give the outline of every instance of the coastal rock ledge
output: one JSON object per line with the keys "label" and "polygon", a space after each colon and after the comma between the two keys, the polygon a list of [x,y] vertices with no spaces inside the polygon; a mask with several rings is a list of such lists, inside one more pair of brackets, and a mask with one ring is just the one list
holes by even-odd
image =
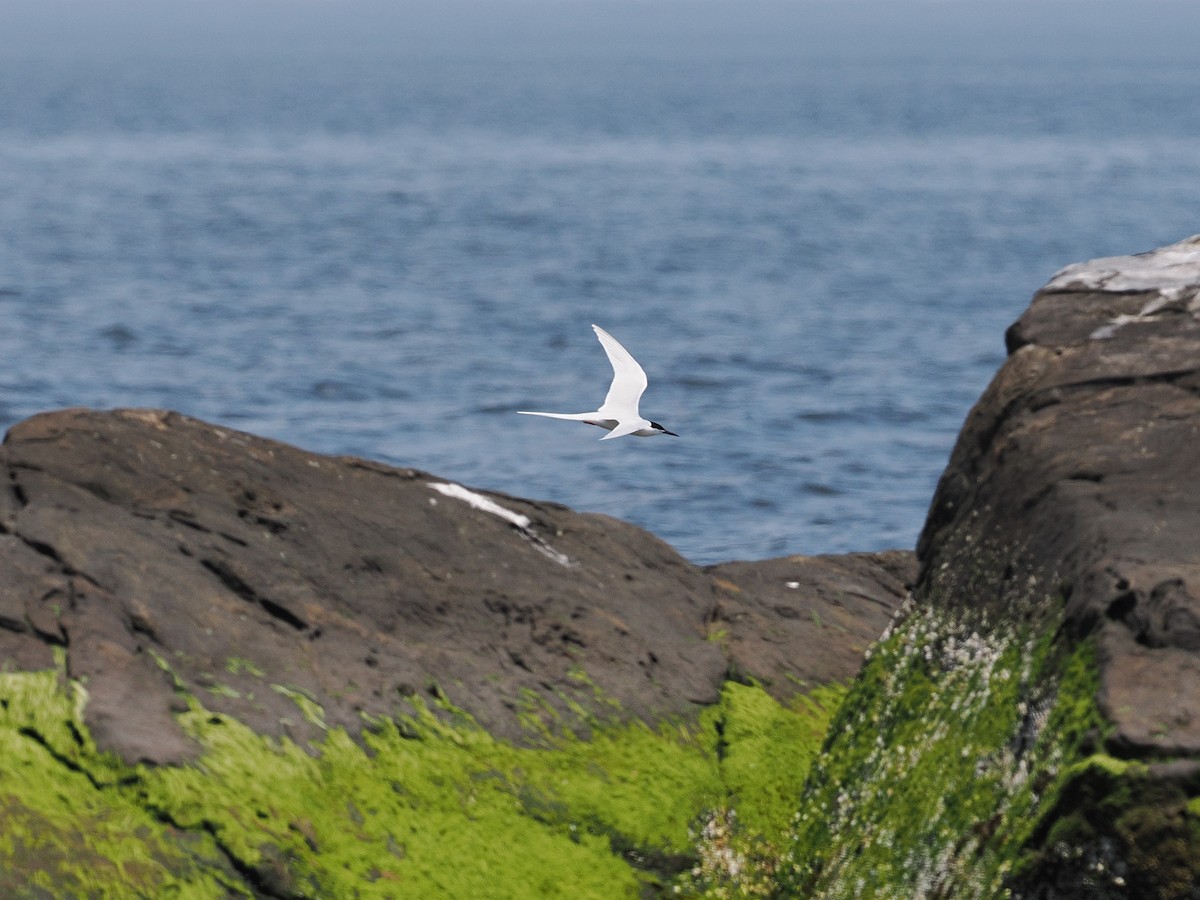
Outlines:
{"label": "coastal rock ledge", "polygon": [[[523,713],[615,710],[649,721],[694,714],[715,702],[728,675],[759,682],[783,700],[803,688],[849,680],[902,599],[916,568],[911,553],[895,552],[696,567],[645,530],[605,516],[576,513],[560,505],[478,491],[419,472],[348,457],[327,457],[162,410],[69,410],[38,415],[11,428],[0,450],[6,483],[0,491],[0,656],[18,670],[48,667],[61,647],[66,676],[87,685],[85,720],[101,749],[117,751],[127,762],[179,763],[198,752],[176,721],[180,690],[205,695],[207,708],[234,716],[261,734],[310,741],[332,726],[358,734],[365,718],[413,712],[412,701],[448,701],[494,734],[520,740]],[[321,722],[297,714],[297,695],[321,706]]]}
{"label": "coastal rock ledge", "polygon": [[834,708],[916,576],[915,554],[905,551],[694,566],[653,535],[617,519],[466,487],[419,471],[324,456],[161,410],[68,410],[38,415],[12,427],[0,448],[0,897],[613,897],[671,890],[694,866],[693,828],[741,795],[741,809],[759,832],[781,829]]}
{"label": "coastal rock ledge", "polygon": [[463,486],[418,471],[319,455],[168,412],[67,410],[36,416],[10,429],[0,455],[0,896],[389,897],[1200,898],[1200,236],[1152,252],[1073,265],[1056,274],[1005,336],[1009,357],[968,417],[936,492],[915,554],[901,551],[694,566],[647,532],[613,519]]}

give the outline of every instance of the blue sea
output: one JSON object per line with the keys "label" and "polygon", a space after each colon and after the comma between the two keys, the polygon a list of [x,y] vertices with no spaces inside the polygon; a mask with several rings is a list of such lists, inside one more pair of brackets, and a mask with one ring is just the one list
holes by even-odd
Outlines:
{"label": "blue sea", "polygon": [[[1200,232],[1200,62],[1147,40],[1126,49],[1117,33],[1105,49],[1059,32],[1029,46],[1009,32],[998,47],[965,24],[963,48],[947,47],[911,26],[901,46],[876,29],[860,42],[852,23],[806,22],[782,5],[761,6],[759,19],[670,20],[664,14],[610,29],[587,4],[520,5],[520,15],[440,24],[431,4],[408,30],[400,12],[336,3],[348,20],[310,3],[281,25],[261,11],[242,28],[211,21],[200,3],[177,23],[134,3],[125,20],[92,16],[67,40],[27,8],[22,45],[10,30],[0,58],[0,429],[38,412],[63,407],[163,407],[324,453],[351,454],[422,469],[466,484],[608,514],[648,528],[695,562],[912,547],[963,419],[1003,360],[1003,332],[1057,268],[1085,258],[1142,251]],[[516,415],[516,410],[588,411],[602,401],[611,373],[590,324],[610,330],[641,362],[651,380],[641,411],[681,436],[599,442],[595,427]]]}

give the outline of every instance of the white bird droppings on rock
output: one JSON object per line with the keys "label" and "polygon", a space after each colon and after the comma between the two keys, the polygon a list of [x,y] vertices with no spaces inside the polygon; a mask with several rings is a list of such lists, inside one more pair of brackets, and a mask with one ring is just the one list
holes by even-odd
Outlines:
{"label": "white bird droppings on rock", "polygon": [[528,517],[509,509],[482,495],[455,483],[431,482],[429,487],[444,495],[461,500],[476,509],[497,516],[513,525],[520,533],[532,543],[537,550],[561,565],[570,567],[571,561],[566,555],[554,549],[543,539],[533,531],[531,521]]}

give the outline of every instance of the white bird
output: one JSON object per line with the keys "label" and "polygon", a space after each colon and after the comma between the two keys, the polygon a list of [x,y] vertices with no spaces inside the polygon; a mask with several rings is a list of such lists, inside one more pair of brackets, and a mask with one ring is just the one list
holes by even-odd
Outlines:
{"label": "white bird", "polygon": [[661,434],[679,436],[657,423],[642,417],[639,412],[639,401],[648,384],[647,376],[639,364],[619,342],[604,330],[593,324],[593,328],[607,355],[614,372],[613,379],[604,402],[596,412],[566,414],[543,412],[519,411],[520,414],[581,421],[610,431],[600,440],[606,440],[627,435],[650,436]]}

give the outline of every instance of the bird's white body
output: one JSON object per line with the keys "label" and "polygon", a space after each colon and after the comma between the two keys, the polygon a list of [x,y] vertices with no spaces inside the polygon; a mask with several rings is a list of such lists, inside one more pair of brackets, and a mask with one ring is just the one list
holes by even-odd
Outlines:
{"label": "bird's white body", "polygon": [[518,411],[522,414],[585,422],[606,429],[609,433],[600,440],[606,440],[627,435],[650,436],[661,434],[675,435],[658,424],[641,416],[639,409],[640,399],[648,384],[647,376],[639,364],[618,341],[598,326],[591,325],[604,349],[615,374],[603,404],[594,412],[569,414],[525,411]]}

